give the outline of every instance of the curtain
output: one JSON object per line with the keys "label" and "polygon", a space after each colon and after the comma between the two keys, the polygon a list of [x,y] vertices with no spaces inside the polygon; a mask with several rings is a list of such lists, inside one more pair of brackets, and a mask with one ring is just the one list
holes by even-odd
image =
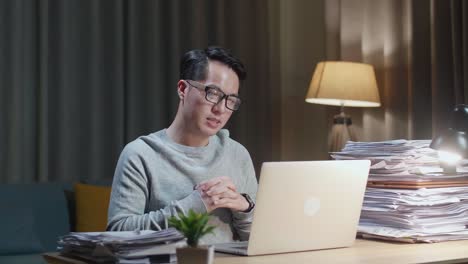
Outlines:
{"label": "curtain", "polygon": [[125,144],[140,136],[168,127],[175,116],[178,102],[176,90],[179,59],[184,52],[194,48],[204,48],[211,44],[227,47],[245,63],[249,75],[239,91],[244,102],[239,113],[234,114],[228,126],[232,137],[247,147],[258,169],[261,161],[272,159],[274,142],[272,128],[275,90],[270,77],[271,61],[276,59],[274,50],[270,48],[268,26],[270,6],[277,2],[262,1],[152,0],[91,0],[73,1],[51,0],[7,0],[0,3],[0,183],[66,181],[110,182],[119,155]]}
{"label": "curtain", "polygon": [[468,2],[460,0],[411,0],[386,0],[380,1],[364,0],[326,1],[327,53],[327,60],[343,60],[363,62],[371,64],[375,67],[382,105],[379,109],[347,109],[353,117],[361,140],[369,141],[401,138],[420,139],[430,139],[449,125],[450,114],[456,104],[468,103]]}

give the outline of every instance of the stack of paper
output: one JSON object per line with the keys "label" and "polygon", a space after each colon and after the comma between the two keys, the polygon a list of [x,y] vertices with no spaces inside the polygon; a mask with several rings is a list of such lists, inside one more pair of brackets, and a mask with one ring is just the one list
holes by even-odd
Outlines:
{"label": "stack of paper", "polygon": [[468,167],[463,167],[468,165],[468,161],[464,160],[458,169],[458,173],[451,175],[443,174],[438,159],[437,152],[429,147],[431,140],[390,140],[392,141],[370,142],[348,142],[345,147],[341,152],[334,152],[330,155],[335,159],[341,160],[352,159],[366,159],[370,160],[372,164],[369,175],[369,180],[368,185],[375,187],[400,188],[411,188],[415,189],[423,187],[441,187],[464,186],[468,186]]}
{"label": "stack of paper", "polygon": [[368,187],[366,191],[358,230],[363,237],[386,239],[409,242],[433,242],[462,239],[468,239],[468,185],[468,161],[464,160],[456,173],[451,175],[443,174],[438,162],[436,151],[429,148],[430,140],[393,140],[395,141],[372,142],[349,142],[341,152],[331,153],[335,159],[371,159],[371,167],[369,176]]}
{"label": "stack of paper", "polygon": [[100,263],[112,262],[113,263],[167,263],[176,261],[175,253],[176,247],[181,247],[186,245],[183,235],[173,228],[158,231],[145,230],[143,231],[107,232],[78,232],[60,237],[58,243],[58,249],[62,254],[80,258],[90,261]]}

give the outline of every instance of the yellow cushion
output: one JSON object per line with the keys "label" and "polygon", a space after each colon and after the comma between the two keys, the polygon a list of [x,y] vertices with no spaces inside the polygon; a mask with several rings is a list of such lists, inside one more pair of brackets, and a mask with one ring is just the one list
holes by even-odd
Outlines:
{"label": "yellow cushion", "polygon": [[97,186],[77,183],[74,187],[75,191],[76,211],[76,232],[83,232],[106,231],[108,207],[110,198],[111,187]]}

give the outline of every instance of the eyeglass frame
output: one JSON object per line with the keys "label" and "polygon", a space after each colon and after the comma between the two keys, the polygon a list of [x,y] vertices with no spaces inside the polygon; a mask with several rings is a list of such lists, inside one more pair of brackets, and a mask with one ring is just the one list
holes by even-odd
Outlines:
{"label": "eyeglass frame", "polygon": [[[242,102],[241,98],[236,94],[227,94],[222,91],[221,88],[217,87],[213,87],[208,85],[204,85],[204,84],[197,81],[191,80],[183,80],[186,82],[192,87],[196,88],[196,89],[205,91],[205,99],[209,102],[214,104],[215,105],[219,104],[221,101],[225,100],[225,107],[233,112],[238,111]],[[208,92],[211,90],[216,90],[222,94],[222,95],[218,101],[219,102],[214,102],[208,99]],[[231,109],[228,105],[228,98],[230,97],[234,97],[238,100],[239,104],[237,109]],[[193,85],[191,82],[194,82],[199,84],[204,87],[204,88]]]}

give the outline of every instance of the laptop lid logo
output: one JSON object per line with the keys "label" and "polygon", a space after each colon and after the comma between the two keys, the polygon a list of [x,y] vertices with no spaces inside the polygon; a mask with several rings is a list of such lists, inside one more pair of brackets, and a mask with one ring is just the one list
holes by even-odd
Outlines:
{"label": "laptop lid logo", "polygon": [[307,216],[313,216],[317,214],[317,213],[320,209],[321,204],[319,199],[315,197],[307,197],[304,203],[304,214]]}

